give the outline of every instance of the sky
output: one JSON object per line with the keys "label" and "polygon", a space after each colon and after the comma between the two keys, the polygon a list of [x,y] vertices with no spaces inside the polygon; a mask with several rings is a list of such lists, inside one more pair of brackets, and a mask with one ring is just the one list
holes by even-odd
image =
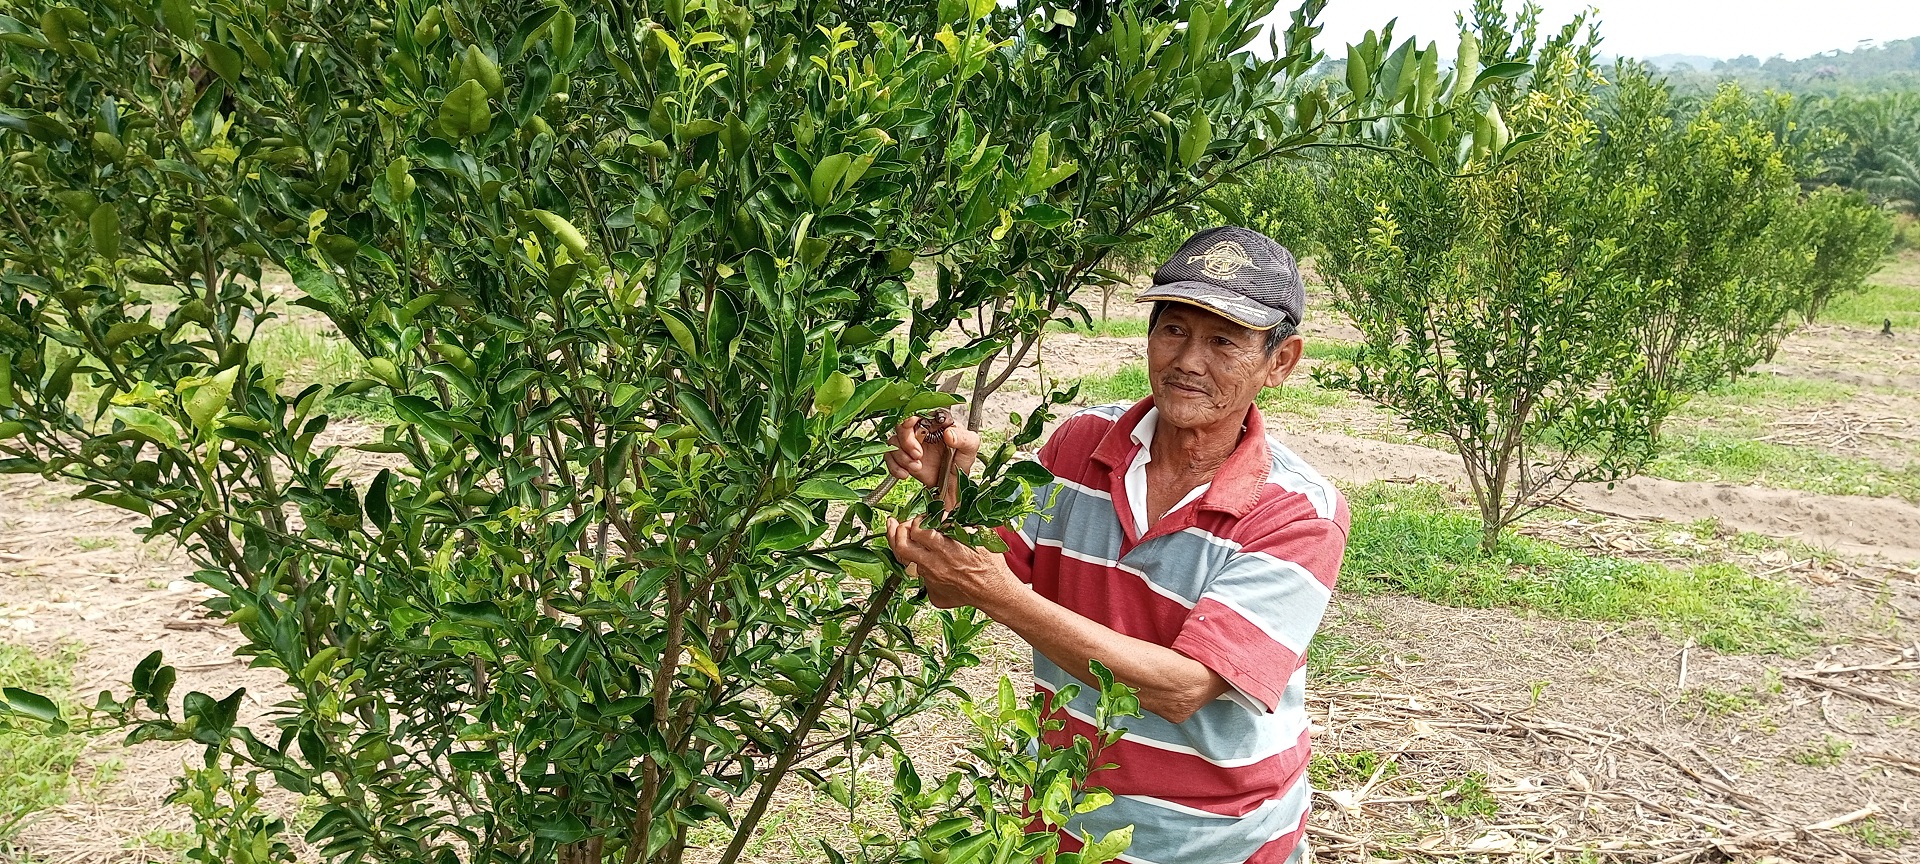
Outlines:
{"label": "sky", "polygon": [[[1745,0],[1536,0],[1543,9],[1542,25],[1557,27],[1588,6],[1598,8],[1603,54],[1646,58],[1668,54],[1700,55],[1722,59],[1749,54],[1764,60],[1777,54],[1795,60],[1834,49],[1854,49],[1863,40],[1882,41],[1920,36],[1920,0]],[[1359,40],[1365,32],[1397,17],[1396,41],[1408,35],[1439,42],[1446,55],[1457,31],[1454,12],[1470,8],[1471,0],[1330,0],[1320,20],[1326,28],[1317,43],[1332,56],[1341,53],[1340,46]],[[1282,0],[1278,17],[1282,22],[1297,2]],[[1509,0],[1509,9],[1518,10],[1519,0]]]}

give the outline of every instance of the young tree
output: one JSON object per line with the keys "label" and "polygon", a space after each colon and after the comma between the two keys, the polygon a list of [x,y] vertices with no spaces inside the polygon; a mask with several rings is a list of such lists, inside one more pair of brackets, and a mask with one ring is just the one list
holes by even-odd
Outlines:
{"label": "young tree", "polygon": [[1827,185],[1804,196],[1795,208],[1802,248],[1810,250],[1803,275],[1797,283],[1799,302],[1796,308],[1806,323],[1811,323],[1831,301],[1862,290],[1867,277],[1878,269],[1893,240],[1893,222],[1888,213],[1860,192]]}
{"label": "young tree", "polygon": [[[1495,2],[1476,7],[1473,45],[1492,66],[1534,59],[1534,71],[1525,82],[1499,82],[1475,94],[1472,84],[1455,88],[1456,98],[1488,101],[1487,120],[1452,137],[1419,132],[1426,158],[1345,159],[1335,173],[1323,208],[1324,267],[1335,305],[1366,335],[1351,368],[1330,370],[1327,379],[1392,409],[1417,431],[1444,437],[1457,448],[1482,519],[1484,548],[1495,549],[1501,529],[1574,482],[1615,478],[1632,470],[1651,453],[1651,429],[1668,402],[1636,354],[1632,282],[1617,275],[1618,248],[1603,231],[1604,214],[1593,206],[1587,149],[1594,127],[1585,118],[1597,77],[1593,61],[1594,35],[1579,19],[1536,45],[1537,8],[1528,6],[1510,27]],[[1449,177],[1431,162],[1463,158],[1465,173]],[[1520,151],[1504,164],[1488,165],[1488,155],[1517,147]],[[1477,69],[1470,55],[1459,68]]]}
{"label": "young tree", "polygon": [[1598,114],[1600,133],[1593,149],[1593,182],[1615,216],[1607,233],[1618,240],[1620,251],[1614,267],[1635,282],[1636,313],[1620,323],[1636,334],[1650,374],[1660,386],[1684,397],[1737,377],[1772,354],[1791,326],[1790,314],[1804,306],[1809,248],[1794,213],[1800,194],[1797,176],[1809,169],[1808,154],[1782,148],[1768,118],[1783,111],[1782,95],[1758,101],[1729,84],[1697,107],[1676,104],[1671,88],[1643,67],[1627,63],[1617,68],[1610,95]]}
{"label": "young tree", "polygon": [[[931,613],[912,599],[856,486],[877,474],[882,434],[906,414],[952,403],[934,382],[981,363],[1035,329],[1141,221],[1254,160],[1319,144],[1343,120],[1321,94],[1288,89],[1314,61],[1314,1],[1296,14],[1271,62],[1241,52],[1273,3],[937,3],[669,0],[658,6],[505,0],[81,2],[0,7],[0,147],[0,469],[71,480],[88,497],[142,513],[147,536],[182,541],[257,665],[282,670],[292,691],[268,735],[234,723],[241,695],[170,697],[174,673],[155,655],[133,673],[134,698],[99,703],[140,739],[195,739],[209,749],[179,794],[202,814],[202,859],[284,860],[278,824],[254,807],[257,777],[320,802],[308,839],[327,859],[680,862],[695,827],[720,821],[731,834],[720,862],[736,861],[781,784],[898,749],[893,730],[951,686],[984,622],[971,614]],[[1027,836],[1020,789],[1032,786],[1044,815],[1098,803],[1083,784],[1097,760],[1089,742],[1069,752],[1014,753],[924,793],[902,779],[914,857],[947,862],[1052,858],[1051,832]],[[286,299],[261,286],[265,266],[281,267],[363,356],[369,379],[301,388],[265,373],[250,349]],[[1028,506],[1022,487],[1048,478],[1011,454],[1040,435],[1044,405],[960,489],[953,513],[925,494],[907,503],[977,544]],[[327,412],[345,394],[384,402],[397,422],[342,428]],[[963,344],[938,349],[935,341],[979,306],[1003,310]],[[917,258],[939,271],[936,296],[916,301],[905,282]],[[1041,713],[1003,703],[993,720],[1031,733]],[[32,714],[45,706],[9,695],[7,710]]]}

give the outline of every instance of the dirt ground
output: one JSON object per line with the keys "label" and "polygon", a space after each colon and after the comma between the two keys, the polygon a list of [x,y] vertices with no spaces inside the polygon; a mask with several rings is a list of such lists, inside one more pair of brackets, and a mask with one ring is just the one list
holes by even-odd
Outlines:
{"label": "dirt ground", "polygon": [[[1615,486],[1578,488],[1565,503],[1594,520],[1555,534],[1553,525],[1529,526],[1569,545],[1592,544],[1614,556],[1660,558],[1664,532],[1711,517],[1726,529],[1795,540],[1832,555],[1804,558],[1773,552],[1737,561],[1757,578],[1789,581],[1805,589],[1821,646],[1797,656],[1727,655],[1677,640],[1657,625],[1562,621],[1501,610],[1451,608],[1400,597],[1339,598],[1325,628],[1340,662],[1312,693],[1318,752],[1334,757],[1316,780],[1315,852],[1322,861],[1426,860],[1703,862],[1714,861],[1920,862],[1920,508],[1906,501],[1638,477]],[[181,671],[177,693],[249,688],[245,719],[260,719],[278,697],[275,676],[231,656],[238,638],[202,615],[187,560],[163,543],[142,544],[131,514],[67,498],[71,491],[33,478],[0,478],[0,638],[45,652],[74,642],[85,648],[74,676],[83,701],[102,688],[121,690],[135,664],[157,648]],[[150,745],[128,749],[109,737],[90,744],[72,802],[42,814],[18,841],[27,859],[43,863],[176,861],[190,822],[182,809],[160,803],[194,748]],[[1328,475],[1345,484],[1418,479],[1457,482],[1456,457],[1415,444],[1376,410],[1340,404],[1311,417],[1273,416],[1280,437]],[[1871,390],[1861,414],[1920,421],[1920,337],[1879,340],[1864,331],[1820,326],[1793,336],[1769,369],[1783,376],[1848,382]],[[1042,350],[1045,374],[1054,380],[1107,372],[1144,358],[1144,340],[1058,334]],[[999,671],[1025,675],[1021,648],[1002,632],[987,652],[994,664],[967,676],[969,688],[991,687]],[[1030,407],[1036,399],[1031,386],[996,396],[990,418]],[[768,844],[760,858],[786,860],[778,844]],[[958,734],[935,723],[928,736]],[[1337,325],[1315,335],[1340,338]]]}

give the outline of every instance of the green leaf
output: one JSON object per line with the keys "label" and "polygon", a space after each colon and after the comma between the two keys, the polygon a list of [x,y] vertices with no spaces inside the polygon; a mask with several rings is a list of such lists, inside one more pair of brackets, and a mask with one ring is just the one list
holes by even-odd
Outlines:
{"label": "green leaf", "polygon": [[194,379],[182,388],[182,403],[185,411],[196,427],[205,432],[211,432],[214,427],[214,419],[229,403],[233,387],[241,368],[234,366],[222,371],[208,379]]}
{"label": "green leaf", "polygon": [[473,137],[485,132],[491,127],[492,115],[485,88],[477,81],[468,79],[447,94],[439,109],[438,120],[447,131],[457,137]]}
{"label": "green leaf", "polygon": [[850,153],[841,152],[821,159],[819,164],[813,169],[809,185],[811,199],[816,207],[824,207],[829,203],[837,192],[837,188],[851,161]]}
{"label": "green leaf", "polygon": [[1052,229],[1061,227],[1071,222],[1072,214],[1065,210],[1045,203],[1034,203],[1022,208],[1020,218],[1024,221],[1031,222],[1043,228]]}
{"label": "green leaf", "polygon": [[542,814],[534,817],[532,821],[535,837],[563,844],[576,842],[588,836],[589,830],[584,821],[572,814]]}
{"label": "green leaf", "polygon": [[1035,487],[1042,486],[1055,480],[1055,476],[1037,461],[1028,459],[1015,462],[1007,467],[1006,476],[1017,479],[1026,485]]}
{"label": "green leaf", "polygon": [[674,342],[689,356],[698,356],[699,352],[691,328],[681,320],[677,312],[669,310],[662,310],[660,320]]}
{"label": "green leaf", "polygon": [[1107,833],[1097,840],[1085,845],[1081,854],[1081,864],[1105,864],[1115,860],[1131,846],[1134,825],[1127,825]]}
{"label": "green leaf", "polygon": [[510,622],[493,601],[477,601],[475,602],[448,602],[440,604],[440,609],[449,619],[458,623],[489,628],[505,628]]}
{"label": "green leaf", "polygon": [[239,85],[244,67],[242,57],[238,51],[222,43],[210,40],[202,40],[200,44],[202,49],[202,57],[208,67],[232,85]]}
{"label": "green leaf", "polygon": [[855,389],[852,379],[842,371],[835,370],[816,389],[814,399],[814,407],[817,412],[831,414],[835,412],[848,401]]}
{"label": "green leaf", "polygon": [[1428,163],[1438,167],[1446,167],[1442,164],[1438,149],[1426,135],[1409,123],[1400,127],[1408,140]]}
{"label": "green leaf", "polygon": [[587,241],[583,234],[567,219],[559,215],[543,209],[535,209],[531,211],[535,219],[559,242],[566,248],[575,261],[585,260],[587,252]]}
{"label": "green leaf", "polygon": [[120,221],[118,208],[110,202],[103,202],[95,207],[89,218],[91,241],[93,248],[98,255],[111,260],[119,258],[121,241]]}
{"label": "green leaf", "polygon": [[721,429],[711,407],[689,390],[683,389],[676,393],[675,401],[684,416],[691,421],[709,440],[717,442],[723,440]]}
{"label": "green leaf", "polygon": [[178,447],[180,442],[178,432],[175,426],[163,416],[150,409],[134,406],[115,406],[111,412],[112,416],[130,429],[161,445],[169,447]]}
{"label": "green leaf", "polygon": [[161,16],[169,33],[178,39],[191,39],[197,31],[197,12],[191,0],[164,0],[161,4]]}
{"label": "green leaf", "polygon": [[948,407],[964,401],[963,397],[953,393],[933,391],[917,394],[905,404],[904,410],[910,413],[917,413],[934,409]]}
{"label": "green leaf", "polygon": [[676,124],[674,131],[676,139],[683,143],[688,143],[722,129],[722,124],[718,121],[704,117],[695,119],[683,124]]}
{"label": "green leaf", "polygon": [[1212,132],[1210,121],[1203,109],[1196,108],[1189,121],[1188,127],[1180,138],[1180,159],[1182,168],[1190,168],[1197,163],[1211,142]]}
{"label": "green leaf", "polygon": [[1457,103],[1471,93],[1474,82],[1479,73],[1479,49],[1477,37],[1471,30],[1463,30],[1457,50],[1452,89],[1450,101]]}
{"label": "green leaf", "polygon": [[369,485],[365,498],[363,508],[368,520],[373,526],[384,529],[391,523],[393,514],[390,507],[389,496],[393,475],[391,469],[383,468]]}
{"label": "green leaf", "polygon": [[814,500],[830,500],[851,501],[860,500],[862,494],[841,483],[830,479],[815,478],[800,484],[794,493],[799,497]]}
{"label": "green leaf", "polygon": [[[1346,82],[1349,91],[1357,98],[1364,99],[1368,95],[1370,87],[1370,71],[1367,64],[1367,59],[1359,46],[1350,44],[1347,51]],[[1370,39],[1373,35],[1370,31],[1368,35]]]}
{"label": "green leaf", "polygon": [[1516,79],[1530,72],[1533,68],[1533,64],[1522,62],[1505,62],[1486,67],[1480,72],[1471,89],[1477,91],[1500,81],[1506,81]]}
{"label": "green leaf", "polygon": [[470,43],[461,58],[459,74],[462,79],[478,82],[489,97],[498,99],[504,96],[504,81],[498,65],[476,44]]}
{"label": "green leaf", "polygon": [[69,728],[56,704],[45,696],[26,690],[14,687],[0,688],[0,714],[10,713],[32,718],[48,724],[50,734],[64,734]]}
{"label": "green leaf", "polygon": [[764,309],[778,309],[779,278],[778,267],[772,255],[761,249],[755,249],[747,253],[742,266],[750,289]]}

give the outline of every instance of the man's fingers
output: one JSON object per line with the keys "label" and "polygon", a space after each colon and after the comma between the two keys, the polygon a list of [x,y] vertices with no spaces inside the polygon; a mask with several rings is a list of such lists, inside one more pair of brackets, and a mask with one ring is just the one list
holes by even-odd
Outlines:
{"label": "man's fingers", "polygon": [[893,442],[898,451],[910,460],[919,461],[924,454],[924,448],[917,433],[918,419],[909,417],[897,428],[893,438]]}

